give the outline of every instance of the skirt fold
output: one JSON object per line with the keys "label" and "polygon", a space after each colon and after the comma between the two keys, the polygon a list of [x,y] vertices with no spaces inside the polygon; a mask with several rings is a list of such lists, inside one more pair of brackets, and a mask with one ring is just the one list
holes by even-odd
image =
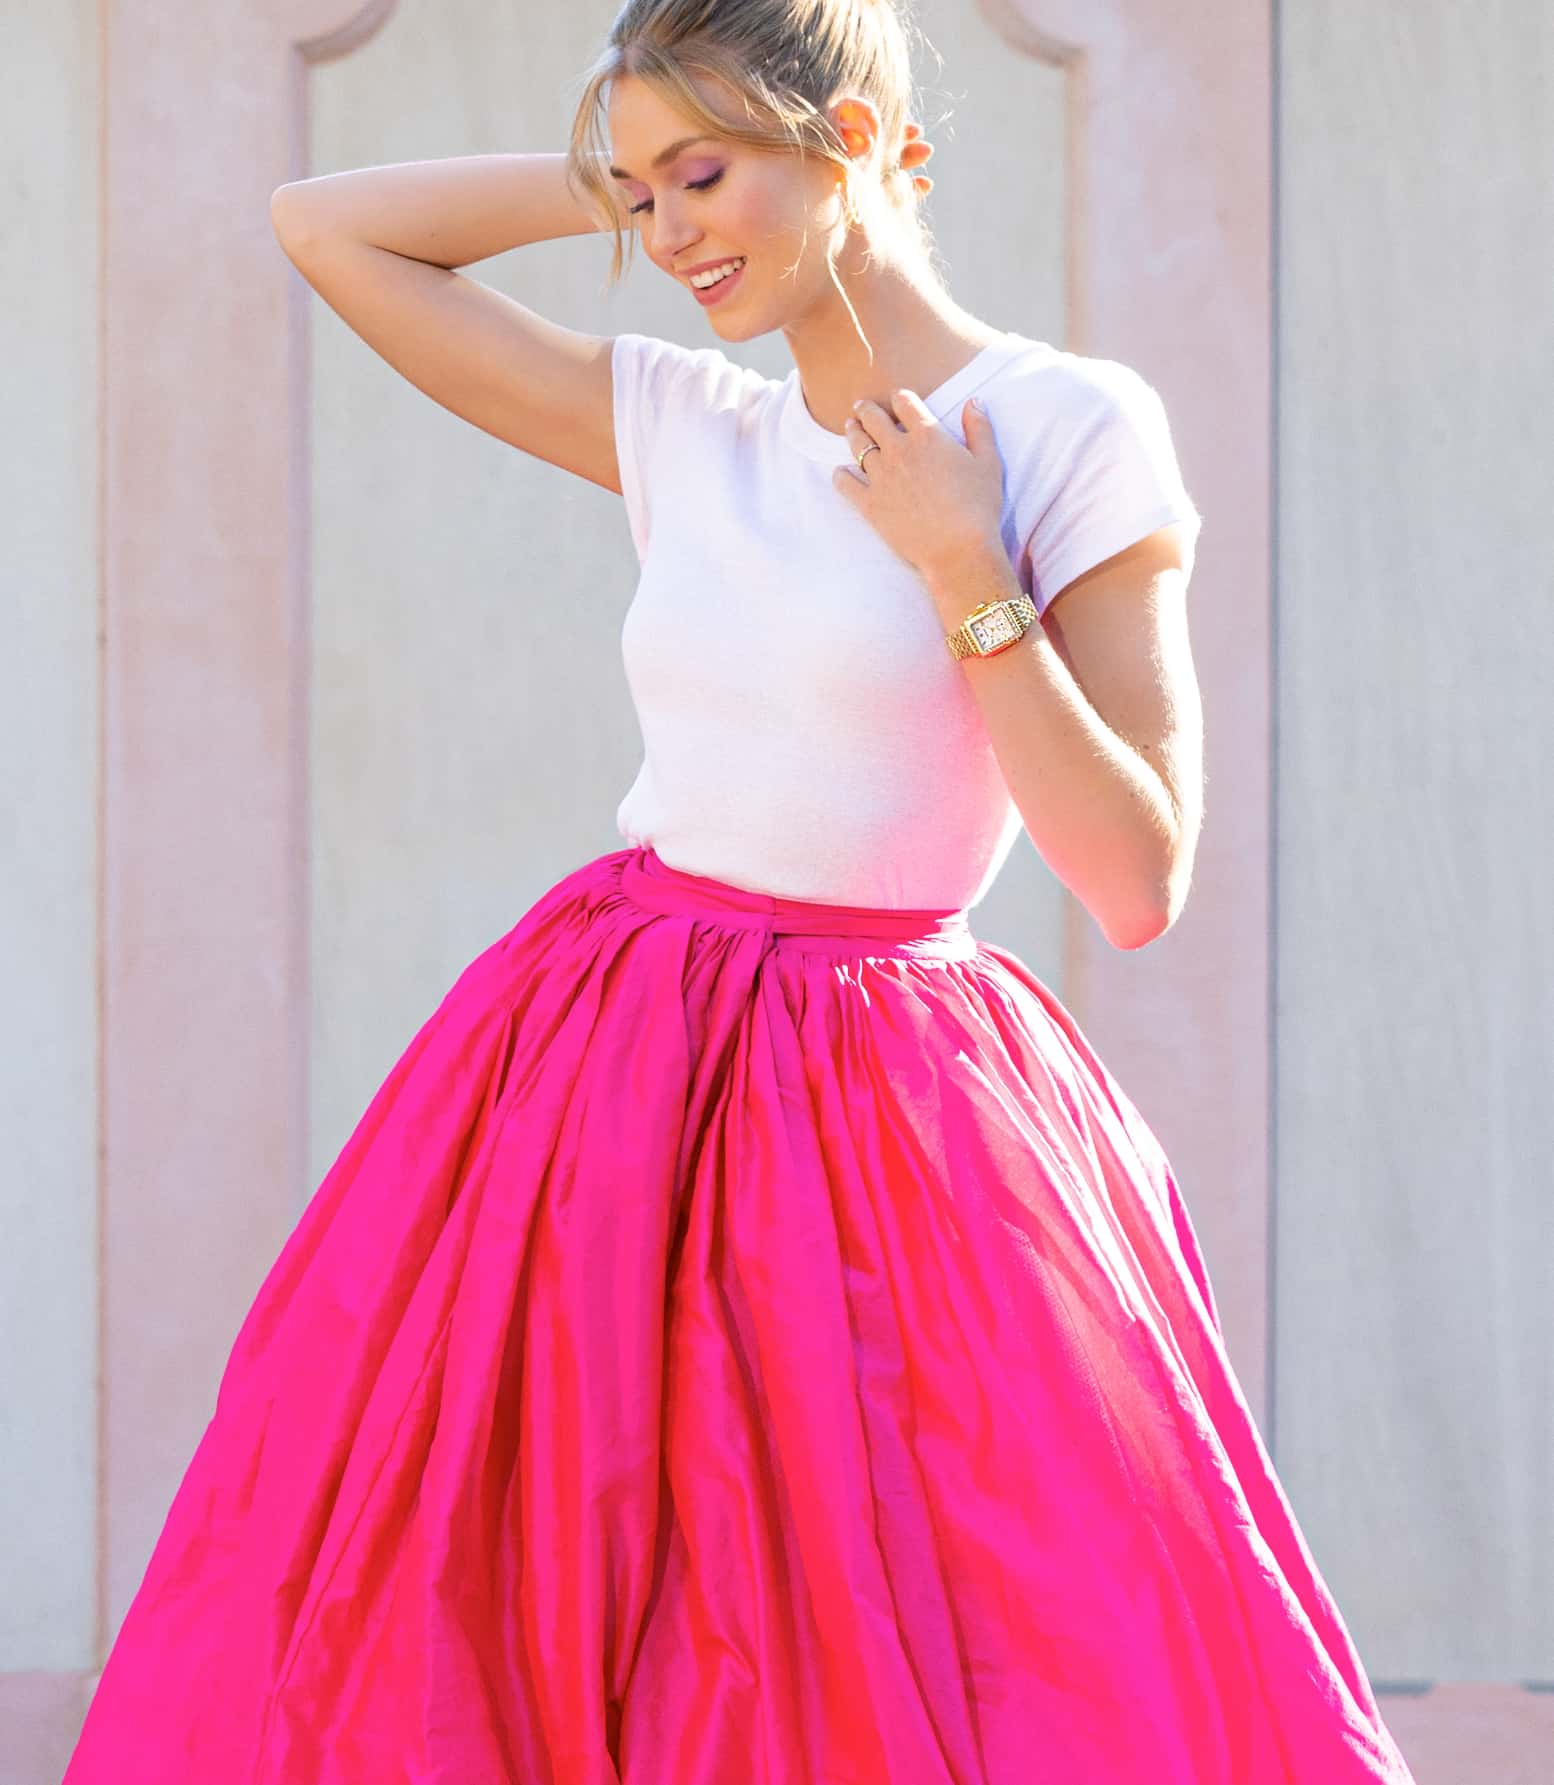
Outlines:
{"label": "skirt fold", "polygon": [[215,1405],[106,1664],[64,1785],[1258,1785],[1410,1785],[1345,1626],[1305,1544],[1229,1364],[1205,1264],[1173,1172],[1154,1135],[1053,993],[1016,957],[972,936],[966,911],[879,911],[776,898],[687,873],[638,848],[612,851],[561,879],[462,972],[386,1076],[266,1276],[226,1361]]}

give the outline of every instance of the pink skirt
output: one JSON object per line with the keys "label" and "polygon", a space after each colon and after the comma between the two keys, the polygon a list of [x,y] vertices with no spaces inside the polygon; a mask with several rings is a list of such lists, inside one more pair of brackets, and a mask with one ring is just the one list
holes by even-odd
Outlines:
{"label": "pink skirt", "polygon": [[633,847],[570,872],[465,969],[390,1071],[275,1262],[235,1339],[216,1402],[93,1698],[64,1785],[1338,1785],[1409,1780],[1338,1610],[1308,1551],[1228,1362],[1200,1249],[1163,1149],[1052,992],[1016,956],[972,936],[966,911],[877,910],[766,896],[683,871]]}

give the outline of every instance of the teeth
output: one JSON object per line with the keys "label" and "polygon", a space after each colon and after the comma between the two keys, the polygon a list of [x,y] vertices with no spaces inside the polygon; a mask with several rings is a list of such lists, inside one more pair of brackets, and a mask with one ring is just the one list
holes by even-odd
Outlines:
{"label": "teeth", "polygon": [[703,273],[691,276],[689,281],[696,289],[705,289],[717,283],[744,264],[744,257],[737,258],[717,268],[711,269]]}

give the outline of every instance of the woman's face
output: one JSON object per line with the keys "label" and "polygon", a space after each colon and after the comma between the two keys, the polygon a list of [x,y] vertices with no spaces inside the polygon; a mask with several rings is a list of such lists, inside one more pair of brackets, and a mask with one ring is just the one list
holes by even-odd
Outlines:
{"label": "woman's face", "polygon": [[[832,288],[825,267],[826,243],[841,222],[840,200],[835,167],[816,155],[803,162],[796,152],[764,152],[722,137],[683,143],[702,134],[702,127],[669,105],[643,81],[626,75],[613,81],[608,105],[612,173],[647,255],[704,308],[720,337],[741,341],[790,325]],[[732,262],[742,262],[736,273],[698,296],[688,277]],[[696,87],[720,116],[732,115],[719,85],[699,79]],[[655,166],[655,158],[673,149],[672,156]]]}

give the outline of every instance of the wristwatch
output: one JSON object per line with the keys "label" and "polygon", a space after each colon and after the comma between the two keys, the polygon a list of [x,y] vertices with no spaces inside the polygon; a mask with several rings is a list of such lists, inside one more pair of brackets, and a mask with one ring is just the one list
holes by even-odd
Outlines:
{"label": "wristwatch", "polygon": [[972,611],[958,628],[945,636],[952,655],[958,659],[974,656],[992,656],[1016,644],[1038,616],[1034,603],[1024,594],[983,604]]}

